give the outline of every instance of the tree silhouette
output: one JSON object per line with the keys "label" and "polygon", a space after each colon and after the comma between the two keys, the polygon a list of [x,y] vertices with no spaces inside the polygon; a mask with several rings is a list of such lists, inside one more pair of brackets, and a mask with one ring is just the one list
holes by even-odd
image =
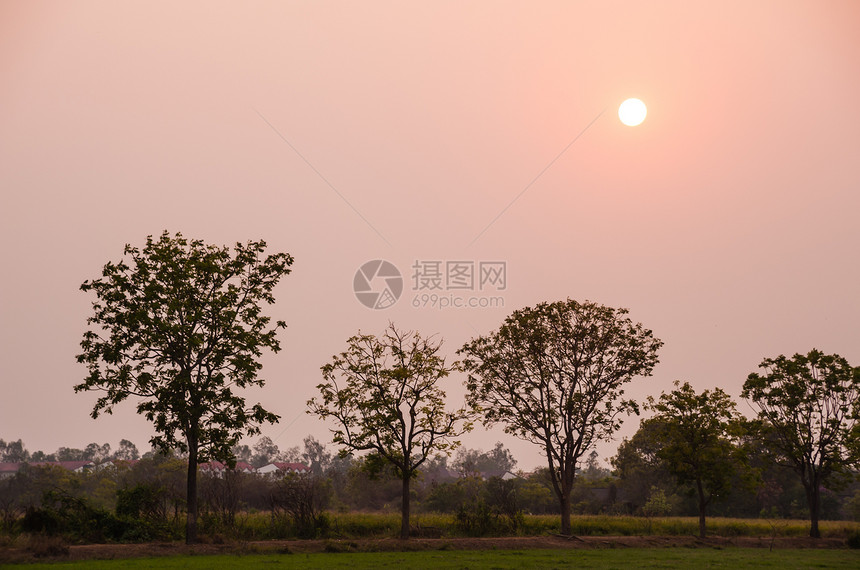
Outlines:
{"label": "tree silhouette", "polygon": [[381,337],[360,334],[349,339],[347,350],[322,367],[324,382],[318,386],[321,395],[308,401],[309,411],[324,419],[333,419],[337,426],[333,431],[333,441],[342,447],[342,455],[352,451],[369,451],[366,464],[373,468],[392,467],[402,483],[401,539],[409,537],[410,483],[429,456],[439,452],[447,453],[460,444],[454,439],[469,429],[464,408],[449,413],[445,408],[445,393],[439,384],[456,366],[448,364],[440,354],[441,342],[423,338],[416,332],[399,332],[392,323]]}
{"label": "tree silhouette", "polygon": [[97,295],[88,323],[93,327],[84,334],[79,362],[86,365],[90,374],[74,388],[76,392],[92,390],[104,393],[96,401],[91,416],[96,419],[101,413],[112,413],[115,406],[130,397],[138,399],[137,411],[153,423],[157,434],[150,439],[153,446],[165,452],[175,447],[188,454],[187,497],[188,510],[186,540],[190,543],[197,541],[197,463],[210,458],[232,461],[231,449],[243,435],[258,434],[260,422],[276,422],[278,417],[257,404],[249,407],[236,391],[262,384],[259,359],[264,349],[279,351],[276,329],[287,326],[281,321],[270,327],[270,318],[262,314],[261,303],[273,304],[272,290],[294,261],[288,254],[279,253],[262,257],[267,245],[262,241],[239,243],[231,250],[165,232],[156,240],[150,235],[143,250],[127,245],[123,253],[131,259],[104,265],[101,278],[84,282],[80,289]]}
{"label": "tree silhouette", "polygon": [[622,399],[624,385],[638,375],[648,376],[658,360],[657,351],[662,344],[651,332],[627,318],[625,309],[615,309],[590,302],[567,301],[545,303],[515,311],[496,332],[473,340],[460,349],[465,369],[469,372],[467,399],[471,406],[482,413],[485,425],[502,423],[506,432],[539,445],[545,453],[552,485],[561,507],[561,529],[563,534],[570,534],[571,492],[580,459],[599,440],[608,439],[621,423],[620,414],[637,410],[636,403]]}
{"label": "tree silhouette", "polygon": [[763,360],[760,366],[766,372],[750,374],[744,385],[742,396],[750,400],[763,424],[763,437],[773,451],[773,458],[797,473],[805,490],[810,514],[810,537],[820,538],[819,526],[821,486],[859,461],[855,448],[860,416],[860,368],[854,368],[840,355],[827,355],[814,349],[805,355],[797,354],[790,358],[783,355]]}

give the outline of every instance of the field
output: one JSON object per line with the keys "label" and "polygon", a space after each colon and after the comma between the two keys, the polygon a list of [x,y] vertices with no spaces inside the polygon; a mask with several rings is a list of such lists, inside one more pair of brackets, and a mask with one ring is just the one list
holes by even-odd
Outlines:
{"label": "field", "polygon": [[196,568],[236,569],[281,566],[292,568],[413,568],[417,569],[454,568],[625,568],[740,568],[744,567],[789,569],[800,568],[860,568],[860,550],[828,550],[822,549],[776,550],[741,548],[677,548],[631,549],[564,550],[560,549],[434,551],[402,552],[227,555],[191,555],[135,559],[68,562],[28,565],[27,568],[84,569],[153,568],[173,569]]}
{"label": "field", "polygon": [[[611,515],[580,515],[571,517],[572,535],[581,536],[693,536],[698,534],[698,519],[694,517],[657,517],[651,518]],[[715,536],[728,537],[806,537],[809,531],[809,520],[769,519],[745,519],[712,517],[707,520],[708,533]],[[330,515],[326,538],[377,538],[398,536],[400,526],[400,513],[347,513]],[[431,537],[498,536],[490,529],[487,533],[466,532],[458,526],[453,516],[444,514],[420,514],[412,517],[411,522],[418,536]],[[296,538],[289,531],[272,536],[270,519],[267,513],[256,513],[237,517],[235,527],[223,535],[247,541]],[[543,536],[560,532],[560,515],[525,515],[516,534],[520,536]],[[847,521],[821,521],[820,526],[823,537],[847,537],[860,531],[860,523]]]}
{"label": "field", "polygon": [[709,538],[697,539],[697,519],[682,517],[651,518],[611,516],[575,516],[572,521],[575,537],[558,536],[559,516],[526,516],[516,536],[464,536],[449,515],[420,515],[412,518],[416,536],[407,541],[398,540],[399,518],[396,514],[352,513],[333,515],[326,536],[311,540],[263,537],[267,519],[261,512],[240,517],[229,534],[204,533],[203,542],[189,547],[180,542],[72,544],[58,537],[20,535],[0,537],[0,565],[15,563],[35,563],[27,568],[39,568],[47,561],[52,568],[241,568],[283,563],[296,568],[380,567],[427,568],[593,567],[626,568],[655,567],[722,567],[837,568],[860,567],[860,522],[821,521],[822,539],[808,539],[808,520],[708,519]]}

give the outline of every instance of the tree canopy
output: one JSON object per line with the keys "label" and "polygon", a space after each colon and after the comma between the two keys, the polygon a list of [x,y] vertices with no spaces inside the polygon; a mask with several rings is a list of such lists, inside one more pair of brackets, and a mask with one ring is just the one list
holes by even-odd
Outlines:
{"label": "tree canopy", "polygon": [[187,541],[196,540],[196,471],[198,461],[212,458],[232,461],[231,449],[243,435],[258,434],[261,422],[275,422],[279,418],[258,404],[248,406],[237,390],[264,385],[259,359],[264,350],[280,351],[276,330],[286,326],[282,320],[271,325],[270,318],[262,313],[262,305],[274,303],[273,288],[289,270],[294,258],[282,252],[265,256],[265,241],[238,243],[233,248],[211,245],[164,232],[158,239],[149,236],[143,249],[126,245],[123,260],[105,265],[100,278],[82,283],[81,290],[94,293],[96,297],[77,361],[86,365],[89,373],[83,382],[75,386],[75,392],[94,390],[102,393],[93,407],[92,417],[112,413],[115,406],[130,397],[137,399],[137,411],[154,424],[156,434],[149,441],[163,452],[175,448],[189,453]]}
{"label": "tree canopy", "polygon": [[628,318],[626,309],[616,309],[590,302],[568,301],[545,303],[515,311],[496,332],[472,340],[459,350],[467,373],[468,403],[482,414],[485,425],[502,423],[506,432],[539,445],[545,451],[551,482],[561,505],[563,534],[570,534],[570,494],[580,459],[599,440],[609,438],[621,423],[620,414],[638,410],[636,404],[623,398],[623,386],[637,376],[648,376],[658,361],[657,352],[662,344],[651,332]]}
{"label": "tree canopy", "polygon": [[656,455],[668,472],[675,476],[679,484],[692,486],[698,498],[700,536],[704,538],[706,533],[706,509],[712,500],[728,494],[737,475],[741,470],[742,456],[737,445],[742,423],[734,402],[729,395],[719,388],[696,393],[687,381],[683,385],[675,381],[676,390],[661,394],[659,400],[649,396],[647,408],[656,413],[653,417],[642,422],[654,427],[650,432],[655,439]]}
{"label": "tree canopy", "polygon": [[347,340],[347,350],[322,367],[323,383],[317,385],[321,395],[308,401],[309,411],[321,418],[334,420],[333,441],[341,446],[343,454],[353,451],[369,451],[368,464],[372,466],[390,465],[402,480],[402,507],[401,538],[409,538],[409,482],[429,457],[438,452],[448,453],[460,444],[454,439],[469,429],[465,409],[446,411],[445,393],[439,383],[457,367],[453,364],[448,364],[440,352],[442,342],[421,337],[418,333],[400,331],[392,323],[381,337],[359,334]]}
{"label": "tree canopy", "polygon": [[821,486],[853,465],[857,466],[856,440],[860,415],[860,368],[852,367],[842,356],[825,354],[813,348],[807,355],[797,354],[789,358],[783,355],[764,359],[759,366],[764,373],[750,373],[744,385],[742,396],[750,400],[763,424],[763,436],[769,443],[775,460],[792,469],[798,474],[806,492],[811,521],[810,537],[821,537],[818,526]]}

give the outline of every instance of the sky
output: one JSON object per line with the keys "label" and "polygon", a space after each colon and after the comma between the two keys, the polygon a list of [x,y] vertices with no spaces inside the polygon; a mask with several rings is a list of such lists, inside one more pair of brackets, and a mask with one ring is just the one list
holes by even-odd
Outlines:
{"label": "sky", "polygon": [[[280,353],[263,357],[265,386],[246,395],[282,417],[262,431],[284,449],[310,435],[329,443],[328,425],[305,413],[325,365],[357,331],[379,335],[389,323],[443,339],[449,359],[470,338],[496,330],[513,310],[570,297],[623,308],[665,343],[652,376],[631,381],[626,393],[641,401],[687,380],[698,390],[721,387],[738,400],[743,382],[764,358],[819,349],[860,365],[860,262],[860,66],[860,3],[851,1],[585,2],[56,2],[0,0],[0,439],[22,439],[31,452],[129,439],[144,451],[153,430],[129,402],[96,421],[88,416],[97,395],[72,392],[86,371],[75,359],[93,299],[78,289],[130,245],[167,230],[221,245],[258,239],[295,257],[292,273],[279,284],[269,315],[287,322]],[[371,260],[388,260],[402,275],[400,298],[388,308],[368,308],[354,295],[355,273]],[[538,449],[495,428],[464,435],[464,446],[487,450],[502,440],[525,470],[544,464]],[[649,116],[631,128],[618,121],[617,106],[631,96],[645,101]],[[452,406],[464,398],[463,376],[451,375],[444,384]],[[435,266],[449,279],[435,291],[421,286]],[[504,280],[481,278],[481,267],[504,267]],[[639,419],[630,417],[618,437],[634,433]],[[613,455],[619,439],[597,449],[603,458]],[[376,277],[369,285],[376,292],[392,282]]]}

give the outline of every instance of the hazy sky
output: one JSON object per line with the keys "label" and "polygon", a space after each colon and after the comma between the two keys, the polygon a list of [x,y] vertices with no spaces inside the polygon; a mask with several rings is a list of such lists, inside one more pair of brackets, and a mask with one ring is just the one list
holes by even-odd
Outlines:
{"label": "hazy sky", "polygon": [[[763,358],[820,348],[860,365],[860,262],[860,41],[859,2],[392,2],[45,2],[0,0],[0,379],[0,439],[22,439],[31,451],[132,439],[143,451],[152,429],[128,403],[101,420],[87,417],[96,395],[72,393],[86,372],[75,360],[92,299],[77,288],[121,255],[123,246],[167,230],[221,244],[260,238],[297,259],[269,314],[288,323],[281,354],[265,358],[266,387],[248,395],[283,417],[280,424],[263,431],[284,449],[310,434],[329,442],[327,427],[303,411],[321,378],[319,368],[358,331],[380,333],[388,323],[444,337],[450,355],[474,335],[494,330],[516,308],[570,297],[625,308],[666,343],[652,378],[634,380],[628,392],[641,399],[671,388],[673,379],[689,380],[699,390],[719,386],[738,398],[742,383]],[[441,290],[447,299],[500,297],[504,307],[437,310],[425,307],[412,279],[416,262],[442,262],[506,262],[505,290]],[[403,273],[403,296],[388,310],[368,310],[353,295],[353,276],[363,262],[387,259]],[[499,439],[509,446],[524,469],[543,463],[538,450],[494,430],[464,437],[467,447],[488,449]],[[650,114],[638,128],[621,125],[615,110],[628,96],[645,100]],[[448,378],[451,401],[463,398],[462,378]],[[639,420],[630,418],[622,434],[634,432]]]}

